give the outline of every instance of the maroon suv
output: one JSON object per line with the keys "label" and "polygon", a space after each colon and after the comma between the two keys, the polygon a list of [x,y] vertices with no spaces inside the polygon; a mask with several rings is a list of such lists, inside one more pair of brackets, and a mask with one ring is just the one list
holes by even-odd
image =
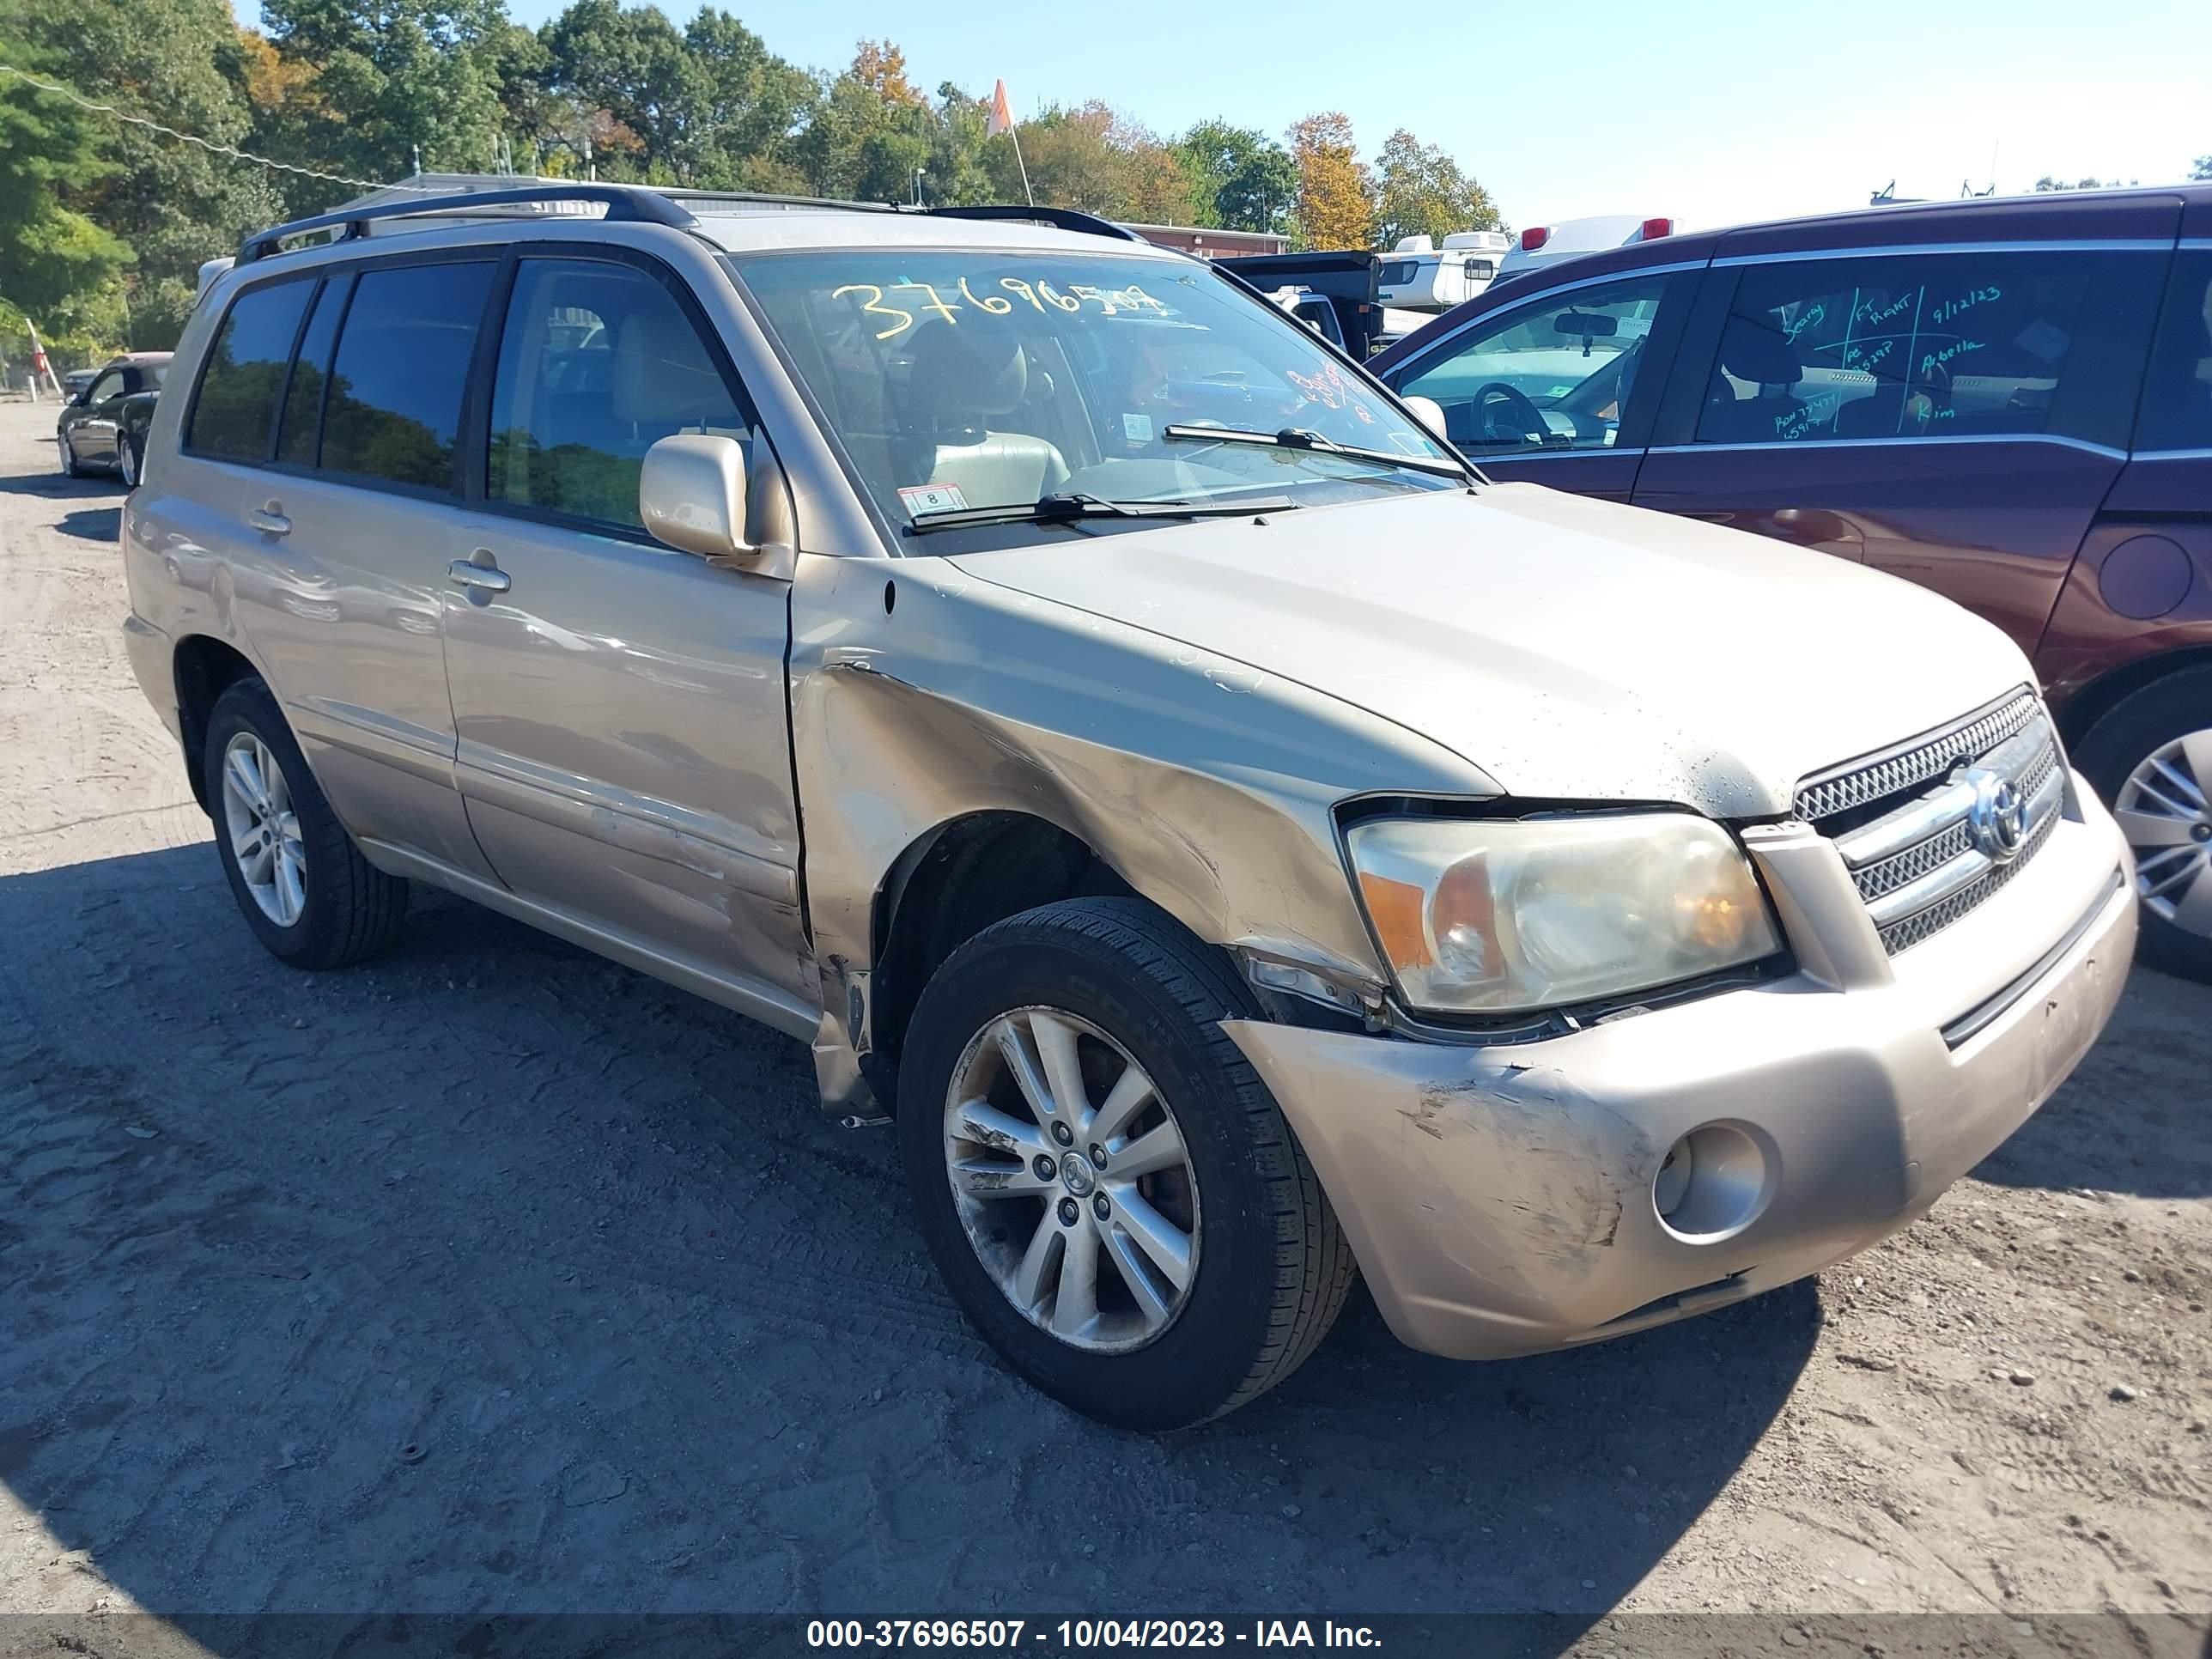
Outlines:
{"label": "maroon suv", "polygon": [[[1388,350],[1371,365],[1393,387],[1438,403],[1451,438],[1490,474],[1716,520],[1891,571],[1949,595],[2005,629],[2033,658],[2081,769],[2111,802],[2139,860],[2144,958],[2169,969],[2212,980],[2212,185],[1909,205],[1681,235],[1596,253],[1506,279]],[[1875,639],[1836,640],[1837,663],[1804,665],[1850,696],[1845,653],[1857,672],[1912,673]]]}

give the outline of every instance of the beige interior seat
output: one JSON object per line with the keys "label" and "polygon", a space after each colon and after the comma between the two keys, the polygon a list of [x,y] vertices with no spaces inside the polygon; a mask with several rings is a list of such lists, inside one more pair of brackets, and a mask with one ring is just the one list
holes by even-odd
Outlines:
{"label": "beige interior seat", "polygon": [[955,485],[970,507],[1028,503],[1065,487],[1070,472],[1057,446],[1030,433],[993,428],[993,420],[1023,406],[1030,386],[1028,357],[1017,339],[989,337],[981,327],[935,324],[917,341],[911,371],[912,410],[927,440],[921,458],[927,466],[927,483]]}

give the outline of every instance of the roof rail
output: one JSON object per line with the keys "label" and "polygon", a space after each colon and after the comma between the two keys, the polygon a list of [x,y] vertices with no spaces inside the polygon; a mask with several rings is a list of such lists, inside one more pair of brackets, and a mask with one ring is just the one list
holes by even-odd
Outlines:
{"label": "roof rail", "polygon": [[464,215],[490,206],[572,201],[604,204],[608,220],[655,223],[686,230],[697,225],[694,216],[659,191],[632,185],[589,183],[469,192],[349,208],[279,225],[249,235],[241,245],[237,264],[246,265],[280,252],[283,240],[321,230],[338,228],[346,239],[366,235],[371,222],[437,215]]}
{"label": "roof rail", "polygon": [[882,201],[817,197],[768,192],[670,186],[653,187],[655,193],[678,202],[696,201],[703,204],[726,202],[785,209],[815,210],[825,209],[878,212],[897,212],[905,210],[900,204]]}
{"label": "roof rail", "polygon": [[1109,236],[1120,240],[1141,242],[1145,240],[1132,229],[1097,216],[1072,209],[1007,204],[969,206],[942,206],[921,210],[929,216],[983,221],[1006,221],[1036,223],[1073,232]]}

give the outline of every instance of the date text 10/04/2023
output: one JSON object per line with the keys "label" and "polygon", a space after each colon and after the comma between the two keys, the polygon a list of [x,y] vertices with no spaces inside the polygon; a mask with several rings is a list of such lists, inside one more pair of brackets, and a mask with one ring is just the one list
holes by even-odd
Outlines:
{"label": "date text 10/04/2023", "polygon": [[[851,295],[865,295],[860,308],[866,314],[890,321],[889,326],[874,331],[878,340],[894,338],[915,325],[916,312],[932,313],[957,325],[963,312],[970,308],[1000,318],[1015,311],[1018,300],[1025,301],[1042,314],[1081,313],[1086,301],[1098,307],[1097,314],[1109,317],[1132,312],[1165,317],[1169,308],[1138,287],[1104,289],[1091,285],[1070,284],[1064,294],[1048,281],[1032,283],[1018,276],[997,278],[995,293],[987,280],[983,292],[976,293],[965,275],[957,279],[957,291],[967,305],[944,298],[936,284],[923,282],[863,283],[844,284],[830,291],[832,301]],[[925,297],[912,301],[913,310],[886,302],[886,294],[911,289]]]}
{"label": "date text 10/04/2023", "polygon": [[814,1620],[805,1627],[808,1647],[819,1649],[957,1648],[971,1651],[1021,1653],[1031,1644],[1046,1645],[1048,1651],[1088,1651],[1127,1649],[1321,1648],[1374,1650],[1383,1644],[1372,1626],[1303,1619],[1254,1620],[1245,1628],[1218,1620],[1130,1619],[1061,1620],[1049,1624],[1019,1619]]}

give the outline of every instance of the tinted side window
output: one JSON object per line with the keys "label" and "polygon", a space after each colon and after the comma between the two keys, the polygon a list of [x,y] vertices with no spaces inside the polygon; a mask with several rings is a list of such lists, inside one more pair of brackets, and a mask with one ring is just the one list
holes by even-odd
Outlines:
{"label": "tinted side window", "polygon": [[1770,444],[1835,438],[1984,436],[2057,431],[2053,417],[2098,257],[2086,252],[1966,252],[1753,264],[1744,269],[1723,331],[1695,435],[1698,442]]}
{"label": "tinted side window", "polygon": [[359,274],[337,345],[325,407],[319,465],[324,469],[410,485],[455,489],[454,460],[463,396],[477,327],[494,268],[490,264],[441,264],[368,270]]}
{"label": "tinted side window", "polygon": [[1397,386],[1401,392],[1433,398],[1444,410],[1448,434],[1457,447],[1478,455],[1611,447],[1635,384],[1638,368],[1666,293],[1667,276],[1655,274],[1571,291],[1485,320]]}
{"label": "tinted side window", "polygon": [[125,379],[123,370],[113,370],[104,374],[94,384],[86,399],[87,404],[96,404],[123,394],[125,390]]}
{"label": "tinted side window", "polygon": [[339,322],[353,283],[350,276],[341,276],[323,283],[295,357],[280,421],[276,455],[277,461],[310,467],[317,464],[322,404]]}
{"label": "tinted side window", "polygon": [[744,423],[704,343],[671,294],[652,276],[634,268],[598,261],[526,259],[519,266],[504,329],[492,403],[486,494],[494,500],[557,511],[605,523],[641,528],[637,489],[645,452],[658,439],[682,431],[742,432]]}
{"label": "tinted side window", "polygon": [[2152,354],[2135,447],[2139,450],[2212,449],[2212,250],[2188,250],[2176,257]]}
{"label": "tinted side window", "polygon": [[221,327],[201,379],[184,445],[189,451],[217,459],[258,463],[266,459],[279,395],[300,319],[315,285],[310,281],[294,281],[251,289],[239,297]]}

